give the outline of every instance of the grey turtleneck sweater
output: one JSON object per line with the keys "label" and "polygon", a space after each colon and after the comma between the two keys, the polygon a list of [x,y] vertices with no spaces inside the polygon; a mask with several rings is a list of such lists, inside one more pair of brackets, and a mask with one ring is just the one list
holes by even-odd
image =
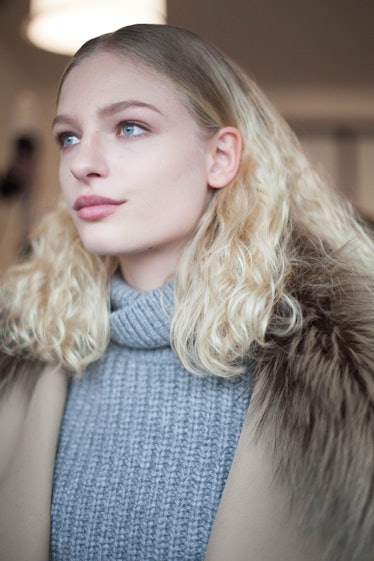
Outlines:
{"label": "grey turtleneck sweater", "polygon": [[52,506],[51,539],[51,561],[203,561],[210,532],[239,437],[249,400],[249,392],[243,392],[248,382],[247,376],[227,382],[212,376],[200,377],[187,373],[173,353],[169,345],[170,317],[173,306],[173,284],[148,292],[138,292],[128,286],[116,275],[111,283],[111,341],[104,358],[88,368],[82,380],[71,382],[61,430],[55,470]]}

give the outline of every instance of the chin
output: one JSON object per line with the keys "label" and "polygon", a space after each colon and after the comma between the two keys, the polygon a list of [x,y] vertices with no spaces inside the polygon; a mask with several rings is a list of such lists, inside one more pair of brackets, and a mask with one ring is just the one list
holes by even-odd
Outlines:
{"label": "chin", "polygon": [[78,230],[82,243],[87,250],[91,253],[98,255],[116,255],[116,250],[115,245],[113,242],[117,236],[112,232],[106,232],[99,228],[82,228],[81,226]]}
{"label": "chin", "polygon": [[91,253],[96,255],[103,256],[116,254],[113,251],[113,244],[109,244],[104,242],[104,240],[94,240],[90,237],[81,236],[81,240],[86,250]]}

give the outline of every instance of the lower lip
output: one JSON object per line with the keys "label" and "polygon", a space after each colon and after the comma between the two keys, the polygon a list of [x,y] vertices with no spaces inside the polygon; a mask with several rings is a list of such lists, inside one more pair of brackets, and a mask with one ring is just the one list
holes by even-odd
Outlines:
{"label": "lower lip", "polygon": [[102,204],[96,205],[91,206],[83,207],[77,211],[77,216],[82,219],[88,221],[93,221],[101,219],[106,217],[114,213],[120,205],[108,204]]}

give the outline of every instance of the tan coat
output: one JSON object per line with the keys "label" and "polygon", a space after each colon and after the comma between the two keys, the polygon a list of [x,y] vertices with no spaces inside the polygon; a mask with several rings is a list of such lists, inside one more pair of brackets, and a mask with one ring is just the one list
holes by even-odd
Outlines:
{"label": "tan coat", "polygon": [[[66,392],[66,377],[62,371],[47,368],[40,377],[29,401],[21,385],[15,385],[0,407],[0,447],[1,451],[0,468],[0,561],[48,561],[51,492],[55,453]],[[271,491],[269,466],[260,448],[251,443],[250,427],[247,422],[244,427],[212,532],[205,561],[315,561],[319,558],[311,556],[309,551],[303,551],[289,525],[284,498],[279,492]]]}

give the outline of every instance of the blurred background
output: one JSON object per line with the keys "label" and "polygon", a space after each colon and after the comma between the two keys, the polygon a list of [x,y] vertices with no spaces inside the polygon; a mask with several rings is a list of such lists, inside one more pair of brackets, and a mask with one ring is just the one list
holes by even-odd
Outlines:
{"label": "blurred background", "polygon": [[[167,22],[196,32],[223,50],[240,64],[254,78],[297,133],[310,156],[336,186],[348,196],[367,220],[374,221],[374,2],[361,0],[168,0],[167,5]],[[59,78],[69,58],[65,55],[51,53],[32,45],[25,37],[25,22],[29,14],[29,0],[0,0],[0,177],[6,187],[0,199],[0,271],[9,265],[27,246],[26,240],[29,229],[55,201],[59,193],[57,174],[58,154],[50,130],[55,108],[55,97]],[[116,27],[122,26],[122,21],[118,20]]]}

